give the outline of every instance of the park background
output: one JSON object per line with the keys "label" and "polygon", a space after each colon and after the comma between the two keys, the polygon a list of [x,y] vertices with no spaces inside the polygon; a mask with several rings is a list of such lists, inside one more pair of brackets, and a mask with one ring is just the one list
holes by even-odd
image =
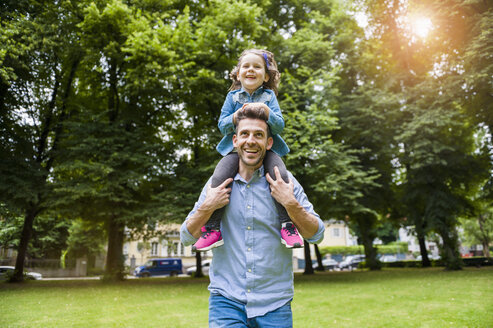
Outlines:
{"label": "park background", "polygon": [[292,150],[284,161],[302,185],[321,218],[343,220],[363,245],[367,269],[380,270],[375,240],[395,241],[397,228],[408,227],[421,244],[421,266],[431,266],[424,242],[432,238],[440,246],[441,266],[454,270],[464,267],[458,244],[479,245],[488,258],[493,228],[492,182],[493,66],[493,4],[487,1],[170,1],[4,1],[0,6],[0,239],[2,250],[15,250],[18,273],[13,280],[21,280],[26,259],[64,259],[68,263],[83,256],[93,260],[98,254],[105,253],[105,279],[118,281],[125,276],[123,245],[129,238],[154,238],[161,225],[182,222],[219,159],[215,146],[221,138],[216,123],[230,83],[228,76],[240,53],[251,46],[273,51],[282,76],[278,99],[287,124],[283,136]]}

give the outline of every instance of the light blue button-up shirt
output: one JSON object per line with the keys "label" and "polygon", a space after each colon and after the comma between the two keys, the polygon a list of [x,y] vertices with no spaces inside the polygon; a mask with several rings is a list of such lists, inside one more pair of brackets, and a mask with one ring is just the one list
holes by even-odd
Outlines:
{"label": "light blue button-up shirt", "polygon": [[[225,209],[225,214],[221,222],[221,229],[224,245],[213,249],[213,255],[211,267],[209,271],[210,281],[209,289],[211,293],[218,293],[225,297],[245,304],[248,318],[260,316],[277,309],[291,300],[294,294],[293,279],[292,251],[281,244],[280,227],[277,210],[270,192],[270,186],[264,175],[263,166],[254,173],[251,181],[247,182],[238,173],[234,179],[230,200]],[[317,232],[307,241],[311,243],[318,243],[322,241],[325,229],[322,221],[309,201],[301,186],[288,171],[289,176],[294,184],[294,195],[307,212],[314,215],[318,219],[319,227]],[[188,232],[186,221],[182,224],[180,234],[182,243],[186,246],[193,244],[198,240]],[[187,218],[194,214],[205,198],[209,179],[194,207]]]}
{"label": "light blue button-up shirt", "polygon": [[289,153],[289,148],[286,143],[279,134],[283,131],[285,123],[275,94],[272,90],[261,87],[250,95],[246,90],[242,89],[235,90],[228,93],[222,108],[218,124],[218,128],[224,136],[216,148],[221,155],[225,156],[234,149],[232,139],[235,129],[233,122],[233,114],[238,110],[246,103],[258,102],[266,104],[270,108],[269,117],[267,122],[271,130],[272,136],[274,141],[271,150],[280,156],[283,156]]}

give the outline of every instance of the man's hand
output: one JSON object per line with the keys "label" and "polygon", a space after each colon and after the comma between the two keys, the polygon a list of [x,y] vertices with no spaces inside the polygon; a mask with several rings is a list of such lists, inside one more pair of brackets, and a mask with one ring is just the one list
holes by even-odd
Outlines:
{"label": "man's hand", "polygon": [[209,183],[207,191],[206,197],[202,205],[204,210],[214,211],[225,206],[229,203],[229,197],[231,192],[231,188],[226,187],[234,180],[231,178],[227,178],[222,184],[215,188],[212,188]]}
{"label": "man's hand", "polygon": [[222,184],[215,188],[212,188],[209,183],[204,202],[200,205],[196,212],[187,220],[187,229],[194,237],[198,239],[201,233],[201,227],[205,225],[210,218],[212,214],[215,210],[225,206],[229,203],[231,188],[226,187],[234,180],[231,178],[227,178]]}
{"label": "man's hand", "polygon": [[267,172],[266,178],[271,187],[271,194],[277,202],[284,206],[288,214],[292,221],[298,229],[299,233],[305,238],[311,238],[318,231],[318,221],[316,217],[306,211],[298,201],[294,195],[294,183],[290,180],[288,184],[283,180],[277,166],[274,169],[276,177],[275,182]]}
{"label": "man's hand", "polygon": [[271,187],[271,194],[276,201],[285,207],[291,204],[299,204],[294,196],[294,183],[290,180],[288,184],[282,179],[281,175],[277,166],[273,168],[276,176],[275,182],[270,176],[268,172],[266,175],[266,178],[269,183]]}

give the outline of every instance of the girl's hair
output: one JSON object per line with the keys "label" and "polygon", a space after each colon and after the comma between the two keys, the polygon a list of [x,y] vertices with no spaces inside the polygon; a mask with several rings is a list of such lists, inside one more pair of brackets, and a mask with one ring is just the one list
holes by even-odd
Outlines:
{"label": "girl's hair", "polygon": [[277,67],[277,64],[274,58],[274,54],[266,50],[254,49],[248,49],[243,51],[238,60],[237,64],[230,73],[230,77],[233,81],[229,91],[237,90],[241,88],[241,83],[238,79],[237,75],[238,75],[243,57],[251,53],[255,54],[263,58],[267,75],[269,76],[269,80],[263,83],[264,88],[271,89],[277,96],[278,92],[278,87],[280,80],[280,74]]}

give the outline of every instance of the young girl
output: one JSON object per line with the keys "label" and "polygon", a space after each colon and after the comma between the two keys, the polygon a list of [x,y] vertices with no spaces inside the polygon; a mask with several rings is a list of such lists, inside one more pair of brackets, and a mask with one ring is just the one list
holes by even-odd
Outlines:
{"label": "young girl", "polygon": [[[233,150],[233,144],[232,139],[235,127],[235,114],[247,103],[263,103],[268,115],[268,124],[271,130],[274,142],[271,150],[267,151],[264,161],[264,168],[275,181],[274,167],[277,166],[284,181],[289,184],[287,172],[281,157],[289,152],[288,146],[279,135],[284,127],[284,120],[276,97],[280,76],[273,54],[265,50],[249,49],[242,53],[236,66],[229,75],[233,81],[221,111],[218,127],[224,136],[217,147],[218,152],[225,157],[217,165],[212,178],[211,187],[215,188],[229,178],[234,178],[238,171],[239,157]],[[194,251],[205,251],[223,245],[220,229],[220,222],[224,212],[224,207],[215,211],[207,223],[202,229],[202,234],[200,238],[193,246]],[[284,207],[274,200],[278,211],[281,224],[281,241],[287,248],[298,248],[303,247],[303,242],[296,228],[290,219]]]}

